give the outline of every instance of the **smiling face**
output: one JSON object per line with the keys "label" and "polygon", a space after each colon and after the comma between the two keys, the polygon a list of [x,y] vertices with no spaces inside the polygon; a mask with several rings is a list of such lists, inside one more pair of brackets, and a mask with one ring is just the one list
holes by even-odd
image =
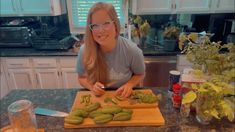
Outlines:
{"label": "smiling face", "polygon": [[104,46],[115,41],[116,31],[114,23],[114,21],[113,21],[105,10],[100,9],[92,14],[91,19],[91,24],[90,29],[91,27],[93,37],[96,42],[102,46]]}

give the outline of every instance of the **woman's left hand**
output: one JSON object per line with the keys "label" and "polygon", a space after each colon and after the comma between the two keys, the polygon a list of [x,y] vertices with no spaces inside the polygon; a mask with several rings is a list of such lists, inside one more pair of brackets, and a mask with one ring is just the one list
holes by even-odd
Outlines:
{"label": "woman's left hand", "polygon": [[116,90],[116,95],[120,95],[122,97],[127,98],[132,94],[133,90],[131,86],[127,84],[126,84],[122,86]]}

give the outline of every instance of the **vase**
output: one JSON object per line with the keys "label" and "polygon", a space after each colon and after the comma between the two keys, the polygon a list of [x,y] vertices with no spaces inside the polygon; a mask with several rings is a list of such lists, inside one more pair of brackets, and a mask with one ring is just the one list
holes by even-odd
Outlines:
{"label": "vase", "polygon": [[210,124],[210,122],[212,118],[212,116],[204,113],[204,111],[202,107],[204,102],[205,102],[206,97],[207,95],[205,94],[199,93],[197,94],[196,105],[196,117],[197,121],[201,124],[206,125]]}
{"label": "vase", "polygon": [[140,44],[141,48],[147,48],[146,42],[147,38],[146,36],[142,36],[140,39]]}
{"label": "vase", "polygon": [[168,51],[175,51],[176,47],[176,43],[177,45],[176,40],[166,40],[166,38],[163,42],[163,50]]}

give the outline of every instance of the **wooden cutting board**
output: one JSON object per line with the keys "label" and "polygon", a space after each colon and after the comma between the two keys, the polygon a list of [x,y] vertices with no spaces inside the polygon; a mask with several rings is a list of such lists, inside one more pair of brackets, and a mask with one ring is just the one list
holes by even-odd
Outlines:
{"label": "wooden cutting board", "polygon": [[[164,125],[165,123],[165,121],[159,109],[157,104],[144,104],[146,103],[130,105],[128,101],[121,101],[117,104],[123,108],[129,108],[133,109],[133,112],[131,120],[127,121],[112,121],[108,123],[100,125],[101,124],[95,124],[92,119],[88,118],[85,118],[83,123],[78,125],[75,125],[64,123],[64,127],[67,128],[79,128],[98,127],[103,127],[122,126],[157,126]],[[77,94],[72,107],[71,111],[72,111],[77,108],[81,108],[85,106],[79,102],[82,95],[91,94],[91,101],[94,102],[100,102],[102,107],[103,106],[106,105],[103,101],[105,97],[113,97],[115,91],[107,91],[106,94],[101,97],[97,97],[92,95],[90,91],[79,91]],[[153,91],[149,90],[140,90],[143,92],[150,93]]]}
{"label": "wooden cutting board", "polygon": [[[81,104],[80,102],[81,98],[83,95],[87,95],[90,94],[91,96],[91,102],[100,102],[101,104],[101,106],[109,105],[111,104],[112,106],[112,103],[105,103],[104,100],[106,97],[114,98],[115,96],[115,91],[106,91],[106,93],[100,97],[98,97],[92,94],[91,91],[79,91],[77,94],[73,105],[79,106],[80,108],[85,106],[83,105],[85,104]],[[118,105],[123,108],[155,108],[159,105],[156,103],[151,104],[145,103],[134,103],[136,104],[130,103],[130,102],[127,98],[126,100],[120,101],[118,101]],[[136,91],[140,91],[146,93],[152,93],[152,90],[146,89],[148,90],[134,90]]]}
{"label": "wooden cutting board", "polygon": [[105,124],[95,124],[92,119],[88,118],[85,118],[83,123],[78,125],[75,125],[64,123],[64,127],[67,128],[81,128],[98,127],[104,127],[121,126],[157,126],[164,125],[165,123],[164,118],[163,118],[161,113],[159,109],[157,108],[146,108],[142,109],[138,108],[140,109],[133,109],[133,112],[131,120],[127,121],[111,121]]}

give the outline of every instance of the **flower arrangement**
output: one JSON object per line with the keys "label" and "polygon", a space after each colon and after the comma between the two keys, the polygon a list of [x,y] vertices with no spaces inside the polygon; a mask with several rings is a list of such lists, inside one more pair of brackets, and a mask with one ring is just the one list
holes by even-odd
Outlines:
{"label": "flower arrangement", "polygon": [[165,39],[174,40],[178,39],[178,38],[180,34],[180,28],[175,26],[168,26],[170,27],[165,27],[165,29],[163,33],[163,38]]}
{"label": "flower arrangement", "polygon": [[134,19],[133,23],[135,24],[135,29],[132,30],[132,33],[133,37],[144,37],[142,36],[146,37],[147,36],[149,32],[151,27],[147,20],[142,21],[144,20],[139,16],[138,16]]}
{"label": "flower arrangement", "polygon": [[[234,119],[235,113],[235,97],[234,99],[235,91],[234,84],[232,85],[235,81],[235,64],[234,66],[235,58],[235,45],[232,43],[221,45],[221,42],[211,42],[207,36],[204,36],[202,41],[198,41],[201,43],[196,43],[199,37],[197,33],[192,33],[188,35],[182,34],[179,38],[179,48],[183,50],[182,52],[186,54],[186,58],[193,64],[193,68],[196,72],[193,73],[195,76],[200,77],[204,75],[210,76],[209,77],[206,82],[198,84],[191,84],[192,91],[184,95],[183,98],[182,104],[193,103],[191,102],[196,102],[197,117],[200,117],[200,119],[210,119],[213,117],[219,119],[226,117],[231,121],[235,120]],[[222,49],[226,49],[226,51],[222,53],[221,52]],[[189,44],[185,46],[186,42]]]}

